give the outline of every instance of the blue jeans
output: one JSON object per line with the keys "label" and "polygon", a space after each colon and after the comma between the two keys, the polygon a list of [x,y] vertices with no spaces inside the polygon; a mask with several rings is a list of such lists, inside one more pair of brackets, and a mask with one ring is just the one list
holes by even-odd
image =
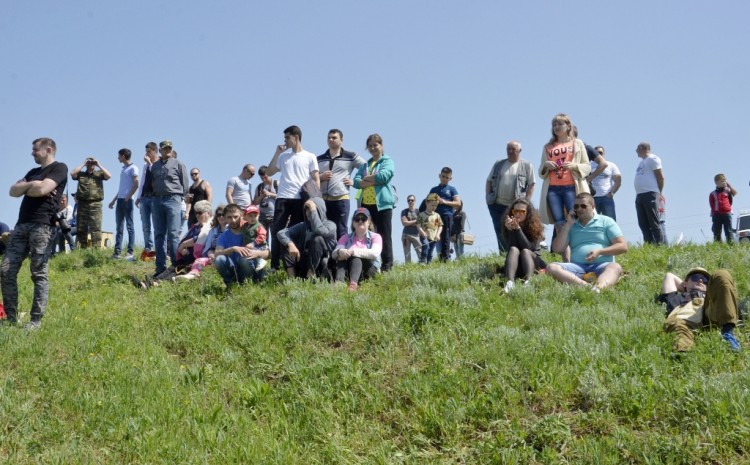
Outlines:
{"label": "blue jeans", "polygon": [[114,255],[119,256],[122,250],[123,232],[123,220],[125,221],[128,235],[128,240],[127,253],[132,255],[135,241],[135,235],[133,217],[133,212],[134,200],[127,200],[118,198],[116,202],[116,207],[115,211],[116,217],[116,232],[114,250]]}
{"label": "blue jeans", "polygon": [[441,230],[440,243],[440,258],[442,261],[446,261],[450,259],[451,241],[452,227],[453,219],[453,215],[452,211],[447,213],[441,213],[440,216],[443,223],[443,229]]}
{"label": "blue jeans", "polygon": [[437,243],[437,241],[428,241],[426,238],[422,237],[420,238],[422,246],[421,251],[420,263],[431,263],[433,256]]}
{"label": "blue jeans", "polygon": [[229,256],[221,255],[217,255],[215,261],[215,267],[226,285],[236,282],[243,285],[246,279],[250,278],[256,283],[262,281],[265,275],[265,268],[257,272],[255,266],[257,263],[257,259],[249,260],[243,257],[239,257],[236,261]]}
{"label": "blue jeans", "polygon": [[497,241],[498,248],[498,252],[502,253],[508,250],[508,245],[502,238],[502,221],[508,206],[500,204],[490,204],[488,207],[490,215],[492,219],[494,229]]}
{"label": "blue jeans", "polygon": [[555,224],[562,224],[566,222],[565,213],[572,211],[575,200],[575,185],[569,186],[549,186],[547,194],[547,204],[552,214]]}
{"label": "blue jeans", "polygon": [[350,199],[345,199],[343,200],[337,200],[333,201],[325,200],[326,211],[326,215],[328,219],[336,224],[337,229],[336,238],[337,240],[348,232],[348,223],[350,208]]}
{"label": "blue jeans", "polygon": [[156,263],[156,274],[160,273],[166,269],[166,260],[168,252],[172,264],[176,263],[177,259],[175,255],[179,242],[179,236],[182,222],[181,205],[182,194],[173,194],[175,195],[155,196],[153,204],[153,221],[155,241]]}
{"label": "blue jeans", "polygon": [[152,232],[152,216],[154,197],[141,197],[139,204],[145,248],[151,252],[154,248],[154,242]]}
{"label": "blue jeans", "polygon": [[576,275],[577,277],[582,279],[585,274],[590,272],[594,272],[597,277],[605,270],[607,266],[615,262],[593,263],[587,263],[581,264],[569,262],[570,263],[555,263],[560,266],[565,270]]}
{"label": "blue jeans", "polygon": [[606,196],[601,196],[597,197],[594,197],[596,210],[600,214],[606,215],[616,221],[615,204],[614,199],[610,197]]}

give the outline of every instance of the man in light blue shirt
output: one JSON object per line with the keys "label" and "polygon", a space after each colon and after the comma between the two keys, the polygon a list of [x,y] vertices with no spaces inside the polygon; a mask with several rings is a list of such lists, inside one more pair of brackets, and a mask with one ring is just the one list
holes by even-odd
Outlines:
{"label": "man in light blue shirt", "polygon": [[120,179],[118,192],[115,198],[109,204],[110,209],[116,208],[116,232],[113,259],[119,259],[122,250],[123,232],[123,222],[127,225],[128,240],[126,260],[131,261],[135,261],[133,255],[135,240],[135,232],[133,218],[134,201],[133,198],[139,187],[139,172],[137,166],[131,162],[132,153],[128,148],[124,148],[118,151],[118,159],[123,165]]}
{"label": "man in light blue shirt", "polygon": [[[563,283],[590,286],[594,292],[615,285],[622,273],[622,267],[615,262],[615,256],[627,252],[628,247],[620,228],[612,218],[596,213],[594,198],[590,193],[580,193],[575,197],[574,211],[569,212],[566,223],[551,245],[554,251],[560,253],[570,246],[571,250],[571,263],[552,263],[547,268],[547,274]],[[594,282],[589,283],[588,279]]]}

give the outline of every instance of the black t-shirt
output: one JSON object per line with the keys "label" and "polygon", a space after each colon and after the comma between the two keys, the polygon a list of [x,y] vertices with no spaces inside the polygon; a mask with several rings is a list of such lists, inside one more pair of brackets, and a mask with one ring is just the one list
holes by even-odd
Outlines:
{"label": "black t-shirt", "polygon": [[63,163],[55,161],[43,168],[34,168],[25,175],[24,180],[29,181],[42,180],[48,178],[56,182],[57,186],[55,190],[56,194],[42,197],[33,197],[25,195],[22,201],[19,214],[18,224],[31,223],[51,224],[53,218],[59,210],[60,200],[65,190],[67,182],[68,171],[67,166]]}

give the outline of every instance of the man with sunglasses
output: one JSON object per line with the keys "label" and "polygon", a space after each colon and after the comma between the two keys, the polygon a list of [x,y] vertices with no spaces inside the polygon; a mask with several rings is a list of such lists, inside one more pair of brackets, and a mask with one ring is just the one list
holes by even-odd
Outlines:
{"label": "man with sunglasses", "polygon": [[250,179],[255,175],[256,169],[252,164],[248,164],[243,167],[242,172],[237,176],[231,177],[227,184],[225,196],[228,203],[231,204],[233,203],[239,205],[242,211],[247,207],[252,204],[251,187]]}
{"label": "man with sunglasses", "polygon": [[[618,281],[622,273],[622,267],[615,262],[615,256],[627,252],[628,247],[620,228],[612,218],[596,213],[594,206],[594,197],[589,193],[581,193],[576,196],[573,211],[568,214],[567,222],[552,243],[553,251],[561,254],[569,245],[571,250],[571,261],[567,263],[552,263],[547,268],[547,274],[562,283],[589,286],[596,292],[613,285]],[[590,273],[594,273],[597,279],[592,285],[583,278]]]}
{"label": "man with sunglasses", "polygon": [[673,348],[676,353],[688,352],[694,345],[694,331],[706,327],[719,327],[722,337],[733,352],[741,351],[741,345],[733,333],[738,321],[737,289],[731,274],[726,270],[718,270],[712,274],[702,267],[695,267],[686,274],[684,281],[672,273],[666,273],[662,286],[662,294],[657,298],[658,302],[665,303],[667,307],[664,330],[669,333],[676,333]]}

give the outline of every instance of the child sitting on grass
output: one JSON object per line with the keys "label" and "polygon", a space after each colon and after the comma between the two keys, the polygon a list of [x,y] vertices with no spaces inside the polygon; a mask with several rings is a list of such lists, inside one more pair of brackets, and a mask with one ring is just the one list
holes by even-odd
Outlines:
{"label": "child sitting on grass", "polygon": [[[250,205],[244,209],[244,216],[245,224],[242,231],[243,240],[248,248],[259,250],[267,249],[267,230],[259,221],[260,208],[255,205]],[[266,264],[266,260],[262,258],[250,259],[256,271],[262,270]]]}

